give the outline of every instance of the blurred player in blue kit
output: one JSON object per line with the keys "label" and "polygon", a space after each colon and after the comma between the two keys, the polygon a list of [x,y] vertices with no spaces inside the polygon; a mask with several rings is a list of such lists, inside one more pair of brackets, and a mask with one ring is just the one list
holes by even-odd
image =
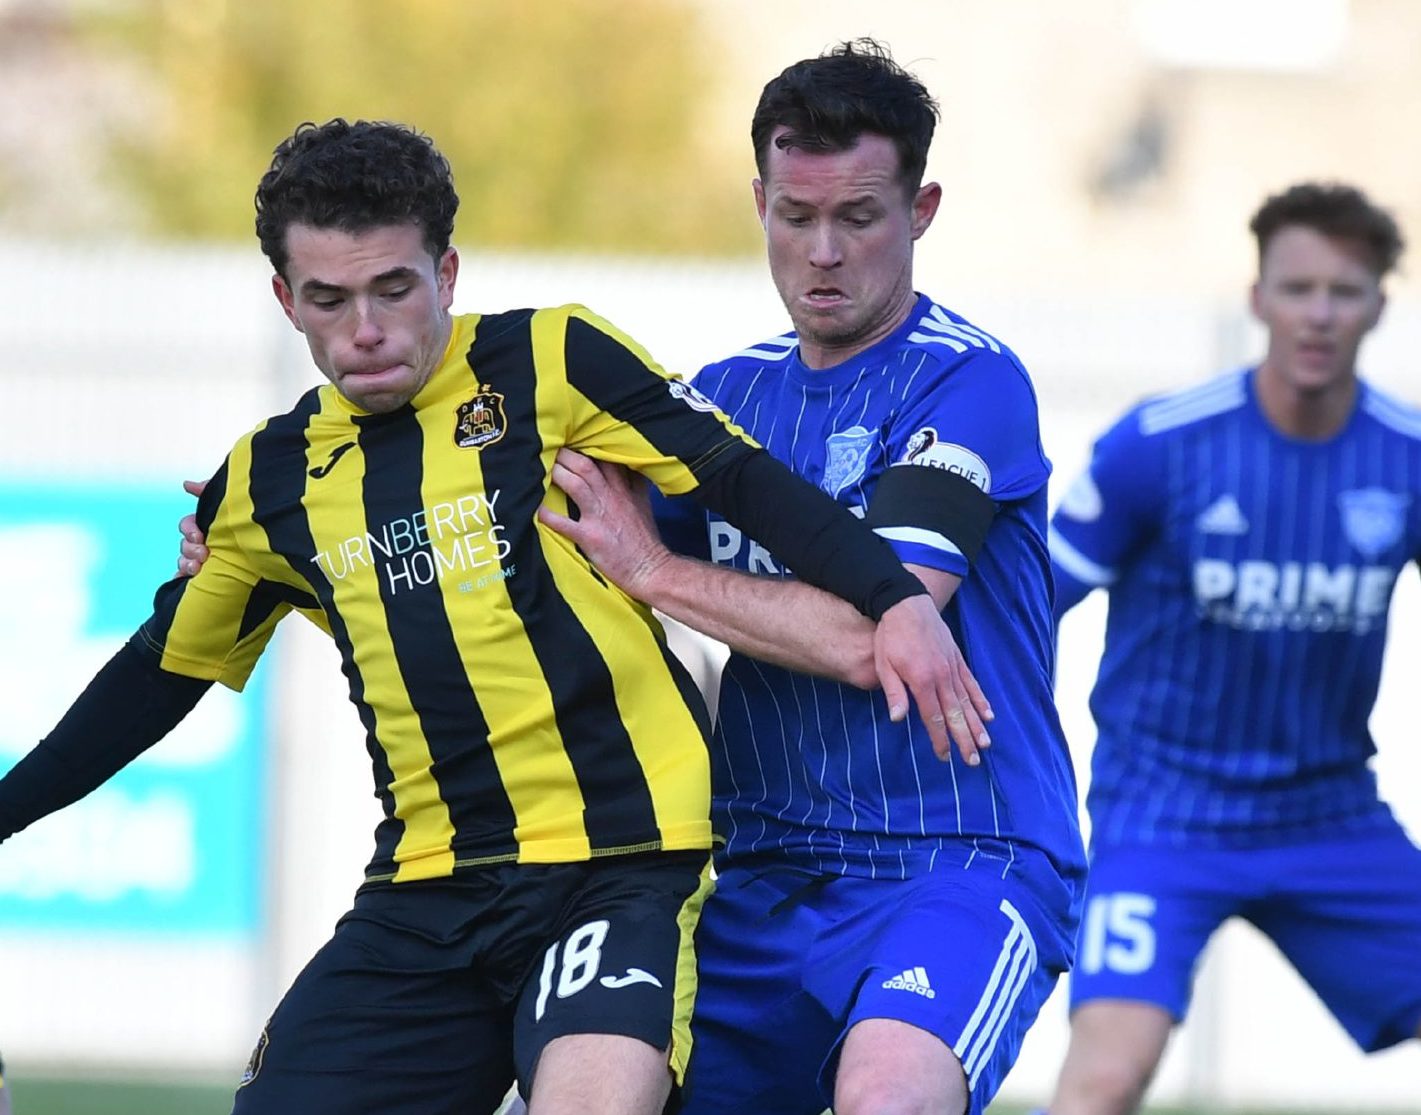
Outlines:
{"label": "blurred player in blue kit", "polygon": [[[1040,446],[1036,397],[1022,364],[1001,341],[912,288],[913,246],[933,222],[943,191],[922,181],[937,110],[925,88],[866,39],[791,66],[766,86],[754,116],[755,200],[767,237],[771,271],[795,329],[706,368],[684,395],[693,407],[721,410],[775,456],[872,527],[928,589],[967,659],[942,724],[909,711],[900,694],[877,690],[872,625],[795,576],[754,535],[678,500],[661,504],[657,522],[621,470],[560,451],[553,479],[579,506],[576,520],[545,507],[540,520],[567,535],[621,589],[730,646],[711,758],[719,878],[696,933],[699,978],[684,1110],[689,1115],[812,1115],[831,1103],[838,1114],[983,1111],[1018,1053],[1023,1035],[1071,959],[1084,873],[1074,778],[1052,695],[1053,653],[1046,504],[1049,465]],[[185,569],[205,556],[189,521]]]}
{"label": "blurred player in blue kit", "polygon": [[759,177],[753,185],[774,280],[795,329],[701,370],[694,387],[772,453],[869,523],[932,592],[991,705],[991,747],[970,762],[933,748],[920,719],[896,719],[873,680],[869,628],[831,598],[801,582],[742,531],[693,507],[662,504],[656,524],[681,555],[662,546],[623,475],[580,456],[561,454],[554,479],[581,508],[578,522],[544,513],[628,593],[729,645],[712,756],[714,826],[725,842],[697,936],[700,977],[685,1111],[693,1115],[889,1112],[982,1112],[1016,1057],[1024,1033],[1071,957],[1083,872],[1074,778],[1052,697],[1053,643],[1045,500],[1049,466],[1040,446],[1036,397],[1023,365],[1003,342],[913,288],[913,245],[934,220],[943,191],[922,179],[937,108],[920,82],[869,40],[791,66],[765,87],[751,127]]}
{"label": "blurred player in blue kit", "polygon": [[1268,199],[1251,221],[1260,259],[1251,308],[1268,332],[1263,362],[1133,408],[1097,441],[1089,468],[1066,493],[1052,521],[1051,544],[1059,616],[1099,586],[1110,595],[1105,647],[1090,705],[1098,727],[1088,804],[1092,825],[1090,883],[1071,988],[1072,1034],[1050,1115],[1123,1115],[1138,1108],[1174,1025],[1186,1015],[1196,963],[1208,938],[1227,917],[1244,917],[1271,938],[1363,1050],[1378,1050],[1417,1035],[1421,1024],[1421,855],[1378,796],[1368,719],[1377,693],[1392,589],[1399,574],[1421,555],[1421,414],[1357,378],[1357,350],[1384,310],[1382,280],[1398,261],[1403,242],[1392,217],[1347,185],[1303,183]]}

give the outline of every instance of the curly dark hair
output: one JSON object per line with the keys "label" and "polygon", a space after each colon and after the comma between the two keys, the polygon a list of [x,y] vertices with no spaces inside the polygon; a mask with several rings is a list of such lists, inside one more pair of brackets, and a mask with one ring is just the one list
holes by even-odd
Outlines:
{"label": "curly dark hair", "polygon": [[833,152],[850,149],[866,132],[891,139],[899,153],[899,176],[911,196],[921,186],[927,155],[939,113],[938,106],[921,81],[896,63],[885,46],[868,37],[842,43],[821,55],[792,64],[764,87],[752,120],[751,135],[759,176],[765,180],[772,133],[781,126],[790,129],[774,142],[781,149]]}
{"label": "curly dark hair", "polygon": [[288,226],[297,222],[319,228],[358,232],[392,224],[413,223],[422,229],[425,246],[437,262],[449,246],[458,201],[449,164],[427,136],[403,124],[335,119],[322,124],[303,123],[277,147],[271,164],[255,191],[256,230],[263,251],[277,273],[285,278],[288,261],[286,234]]}
{"label": "curly dark hair", "polygon": [[1284,227],[1303,226],[1329,237],[1358,241],[1370,252],[1376,276],[1383,277],[1397,265],[1405,246],[1399,226],[1390,212],[1377,206],[1360,189],[1341,182],[1303,182],[1291,186],[1267,199],[1251,219],[1249,227],[1257,242],[1260,263],[1272,238]]}

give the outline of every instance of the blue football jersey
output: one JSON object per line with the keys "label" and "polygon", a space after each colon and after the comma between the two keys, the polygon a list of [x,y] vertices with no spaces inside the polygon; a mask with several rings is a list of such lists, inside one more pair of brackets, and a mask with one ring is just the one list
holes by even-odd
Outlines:
{"label": "blue football jersey", "polygon": [[[937,759],[917,713],[892,723],[883,696],[732,654],[723,675],[712,767],[715,826],[732,861],[770,852],[818,871],[875,877],[908,877],[941,864],[977,864],[1006,872],[1026,848],[1045,854],[1073,880],[1084,869],[1074,776],[1052,697],[1053,641],[1045,498],[1050,466],[1041,449],[1035,393],[1019,359],[996,339],[922,296],[903,325],[872,348],[829,370],[811,370],[802,363],[794,334],[777,337],[702,370],[694,384],[771,453],[861,517],[884,470],[895,467],[941,468],[967,477],[996,502],[997,513],[978,558],[971,562],[930,523],[880,528],[901,559],[965,577],[944,614],[993,708],[992,746],[979,767]],[[706,529],[699,551],[714,561],[757,574],[792,577],[769,552],[720,518],[695,509]],[[672,521],[663,534],[679,534]]]}
{"label": "blue football jersey", "polygon": [[1138,406],[1099,439],[1088,470],[1065,494],[1052,521],[1051,546],[1060,612],[1100,585],[1109,589],[1107,639],[1090,705],[1098,728],[1088,800],[1094,840],[1107,842],[1268,841],[1323,826],[1364,826],[1386,815],[1368,762],[1375,750],[1367,723],[1377,692],[1392,589],[1401,570],[1421,553],[1421,414],[1363,383],[1346,427],[1326,442],[1289,439],[1267,423],[1254,395],[1252,372],[1240,371]]}

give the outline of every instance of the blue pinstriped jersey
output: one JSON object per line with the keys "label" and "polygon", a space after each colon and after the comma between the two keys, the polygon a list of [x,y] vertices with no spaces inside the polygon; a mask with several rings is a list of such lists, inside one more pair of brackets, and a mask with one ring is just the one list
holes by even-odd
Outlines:
{"label": "blue pinstriped jersey", "polygon": [[1246,370],[1140,405],[1099,439],[1089,469],[1066,493],[1052,522],[1051,547],[1061,607],[1068,607],[1096,585],[1109,589],[1107,640],[1090,706],[1098,727],[1088,804],[1096,842],[1264,841],[1324,825],[1364,825],[1385,814],[1368,761],[1375,751],[1367,723],[1377,692],[1393,585],[1407,564],[1421,556],[1421,414],[1363,383],[1345,429],[1324,443],[1293,440],[1273,429],[1259,408]]}
{"label": "blue pinstriped jersey", "polygon": [[[908,877],[941,864],[979,864],[1006,872],[1025,847],[1044,853],[1072,878],[1083,869],[1074,778],[1052,697],[1053,645],[1045,503],[1049,464],[1041,450],[1035,394],[1020,361],[997,340],[922,296],[896,332],[845,363],[823,371],[805,368],[793,333],[767,341],[701,371],[695,384],[772,454],[861,516],[883,472],[894,465],[936,467],[964,474],[992,497],[999,509],[980,554],[972,563],[929,522],[883,530],[901,559],[965,576],[945,615],[994,709],[993,746],[980,767],[937,760],[916,711],[901,723],[890,722],[883,696],[732,655],[723,676],[713,766],[714,820],[730,860],[771,853],[815,870],[872,877]],[[706,530],[701,553],[720,563],[761,574],[791,576],[768,552],[727,523],[696,509]]]}

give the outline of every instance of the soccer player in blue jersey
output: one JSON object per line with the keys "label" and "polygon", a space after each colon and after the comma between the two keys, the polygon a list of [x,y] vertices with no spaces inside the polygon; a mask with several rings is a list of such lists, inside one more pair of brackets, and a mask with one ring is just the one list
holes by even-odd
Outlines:
{"label": "soccer player in blue jersey", "polygon": [[719,880],[698,929],[699,988],[686,1110],[694,1115],[887,1112],[982,1112],[1015,1058],[1025,1031],[1071,958],[1084,868],[1073,776],[1051,691],[1053,640],[1045,506],[1049,465],[1040,446],[1036,398],[1024,367],[1003,342],[912,288],[913,244],[932,224],[943,191],[922,179],[937,108],[925,89],[877,44],[863,40],[791,66],[766,86],[751,126],[759,177],[753,185],[774,279],[795,329],[703,369],[694,385],[775,456],[875,527],[930,590],[992,705],[991,746],[975,765],[932,745],[920,719],[895,719],[873,681],[869,628],[826,595],[800,582],[741,530],[691,507],[662,506],[657,525],[691,555],[670,553],[637,511],[626,478],[585,458],[563,453],[554,478],[580,506],[578,522],[544,512],[629,593],[729,645],[712,760]]}
{"label": "soccer player in blue jersey", "polygon": [[1269,334],[1262,363],[1135,407],[1098,440],[1088,470],[1066,493],[1052,521],[1051,546],[1059,616],[1099,586],[1110,594],[1105,648],[1090,704],[1098,727],[1088,808],[1092,822],[1091,875],[1072,988],[1072,1038],[1051,1115],[1120,1115],[1137,1109],[1173,1027],[1186,1013],[1195,964],[1209,936],[1227,917],[1243,916],[1273,940],[1364,1050],[1377,1050],[1417,1035],[1421,1026],[1421,856],[1378,796],[1367,721],[1377,692],[1391,593],[1398,574],[1421,555],[1421,414],[1357,379],[1357,349],[1383,311],[1382,280],[1399,258],[1403,240],[1392,218],[1349,185],[1305,183],[1269,198],[1251,221],[1260,259],[1251,306]]}

